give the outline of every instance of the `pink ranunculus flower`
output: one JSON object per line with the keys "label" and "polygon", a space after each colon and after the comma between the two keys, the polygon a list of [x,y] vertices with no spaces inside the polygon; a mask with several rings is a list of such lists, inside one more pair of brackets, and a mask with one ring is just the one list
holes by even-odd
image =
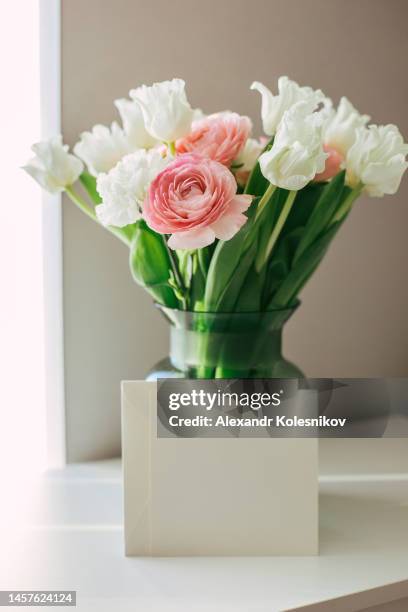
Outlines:
{"label": "pink ranunculus flower", "polygon": [[339,173],[344,163],[344,158],[342,154],[332,147],[326,146],[328,145],[323,145],[323,149],[328,155],[325,161],[325,167],[324,171],[315,175],[314,180],[316,182],[328,181]]}
{"label": "pink ranunculus flower", "polygon": [[231,239],[247,221],[247,217],[243,214],[251,204],[252,196],[246,195],[236,195],[237,185],[234,177],[228,168],[216,161],[193,154],[184,154],[176,157],[151,183],[143,208],[143,215],[149,227],[162,234],[172,234],[167,244],[173,249],[193,249],[205,247],[216,239],[227,240]]}
{"label": "pink ranunculus flower", "polygon": [[252,129],[252,121],[247,117],[231,112],[223,112],[205,117],[193,123],[191,133],[176,141],[176,150],[178,154],[189,153],[196,153],[219,162],[225,165],[229,166],[234,159],[237,158],[243,149]]}

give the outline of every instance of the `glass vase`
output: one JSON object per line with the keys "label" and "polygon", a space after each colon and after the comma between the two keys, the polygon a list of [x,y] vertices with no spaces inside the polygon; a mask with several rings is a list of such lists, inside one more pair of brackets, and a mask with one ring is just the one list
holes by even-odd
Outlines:
{"label": "glass vase", "polygon": [[148,374],[147,380],[155,380],[159,378],[186,378],[193,379],[202,378],[206,379],[219,378],[297,378],[305,376],[298,367],[282,356],[282,339],[283,327],[296,308],[259,312],[222,313],[181,311],[158,306],[170,324],[170,355],[156,364]]}

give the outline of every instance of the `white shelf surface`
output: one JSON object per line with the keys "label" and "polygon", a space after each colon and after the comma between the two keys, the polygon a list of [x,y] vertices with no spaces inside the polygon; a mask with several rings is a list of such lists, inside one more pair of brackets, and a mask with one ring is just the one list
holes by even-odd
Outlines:
{"label": "white shelf surface", "polygon": [[72,465],[62,470],[49,473],[30,486],[9,488],[2,500],[0,535],[0,589],[46,589],[77,590],[77,610],[89,612],[151,612],[271,612],[287,610],[345,611],[350,612],[408,597],[408,476],[403,473],[381,475],[324,475],[321,480],[320,529],[320,557],[222,558],[125,558],[123,553],[122,490],[120,461],[111,461]]}

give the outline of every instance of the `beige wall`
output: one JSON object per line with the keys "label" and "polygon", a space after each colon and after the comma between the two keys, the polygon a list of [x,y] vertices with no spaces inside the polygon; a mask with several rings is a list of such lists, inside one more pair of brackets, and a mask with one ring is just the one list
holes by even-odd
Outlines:
{"label": "beige wall", "polygon": [[[321,88],[336,100],[344,93],[376,122],[396,122],[408,138],[406,61],[408,48],[406,33],[408,2],[397,0],[62,0],[63,128],[67,142],[73,143],[80,132],[98,122],[106,123],[116,118],[112,100],[126,95],[131,86],[180,75],[187,81],[190,101],[208,112],[228,108],[252,116],[259,131],[259,96],[247,88],[255,78],[273,87],[278,76],[285,73],[305,84]],[[408,376],[408,287],[406,283],[408,210],[408,179],[397,196],[379,200],[362,198],[322,266],[302,295],[303,305],[288,327],[285,350],[309,376]],[[127,268],[127,249],[68,205],[64,208],[65,336],[66,386],[68,417],[68,447],[71,460],[102,456],[119,450],[119,379],[142,377],[149,365],[166,351],[166,327],[144,293],[132,283]],[[89,426],[96,429],[91,446],[88,441]]]}

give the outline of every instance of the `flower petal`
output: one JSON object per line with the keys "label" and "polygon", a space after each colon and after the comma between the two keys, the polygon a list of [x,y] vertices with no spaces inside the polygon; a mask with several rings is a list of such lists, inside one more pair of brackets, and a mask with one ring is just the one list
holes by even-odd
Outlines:
{"label": "flower petal", "polygon": [[247,217],[242,213],[248,208],[251,203],[252,197],[245,195],[238,195],[232,200],[228,211],[210,226],[218,239],[226,241],[231,239],[241,228],[246,223]]}
{"label": "flower petal", "polygon": [[168,242],[168,246],[173,249],[188,250],[196,249],[205,247],[213,243],[216,237],[214,231],[209,227],[203,227],[201,228],[197,228],[187,231],[178,232],[172,234]]}

